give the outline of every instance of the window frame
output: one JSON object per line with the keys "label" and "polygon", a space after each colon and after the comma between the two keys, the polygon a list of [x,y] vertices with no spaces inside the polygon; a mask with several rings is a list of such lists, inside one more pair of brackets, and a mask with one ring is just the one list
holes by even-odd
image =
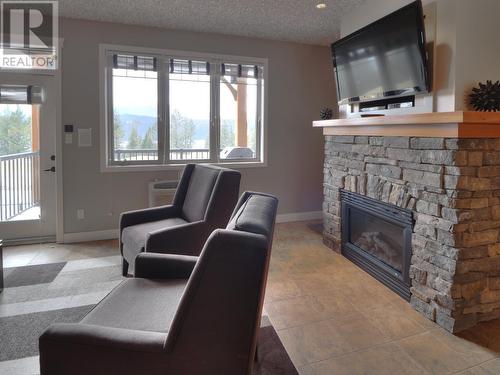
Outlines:
{"label": "window frame", "polygon": [[[267,166],[267,135],[268,65],[268,59],[206,53],[116,45],[100,44],[99,49],[100,143],[100,152],[101,172],[150,171],[180,169],[186,164],[191,163],[203,164],[207,163],[242,168]],[[113,110],[112,71],[113,67],[109,60],[111,53],[130,54],[137,54],[156,57],[158,62],[158,157],[156,161],[117,162],[113,160]],[[205,160],[170,160],[169,119],[170,114],[169,101],[169,74],[168,63],[170,58],[181,59],[200,60],[209,62],[211,66],[210,81],[210,117],[209,146],[210,158]],[[255,159],[220,159],[220,93],[221,63],[249,64],[262,66],[263,72],[262,78],[257,80],[257,89],[256,142]]]}

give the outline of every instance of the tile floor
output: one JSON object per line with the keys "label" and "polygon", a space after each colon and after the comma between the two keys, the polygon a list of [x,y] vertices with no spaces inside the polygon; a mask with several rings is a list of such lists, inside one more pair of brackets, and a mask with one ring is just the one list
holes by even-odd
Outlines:
{"label": "tile floor", "polygon": [[[475,375],[500,374],[500,321],[488,322],[454,337],[411,309],[409,304],[341,256],[331,251],[322,244],[321,235],[311,229],[310,223],[277,224],[264,308],[292,359],[301,374],[334,374],[338,375],[385,374],[454,374]],[[59,276],[65,285],[71,285],[85,302],[98,300],[103,290],[93,290],[91,286],[85,287],[85,278],[92,278],[92,268],[117,267],[117,241],[101,241],[97,242],[69,245],[46,244],[4,248],[4,266],[8,267],[69,261]],[[23,302],[23,295],[8,300],[1,293],[0,298],[0,309]],[[31,357],[17,362],[13,368],[30,367],[35,359]],[[118,281],[102,280],[100,288],[111,289]],[[71,296],[59,297],[57,309],[72,301]],[[30,305],[21,305],[9,309],[30,309]],[[49,298],[50,291],[36,290]],[[76,278],[77,270],[87,273]]]}

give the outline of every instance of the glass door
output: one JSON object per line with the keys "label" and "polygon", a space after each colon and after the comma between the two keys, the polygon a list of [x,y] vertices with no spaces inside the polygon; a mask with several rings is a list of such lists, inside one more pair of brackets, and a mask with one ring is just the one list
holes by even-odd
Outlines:
{"label": "glass door", "polygon": [[0,73],[0,238],[6,241],[39,240],[55,240],[56,228],[56,190],[55,145],[56,112],[55,97],[55,77],[50,75],[42,75],[11,73]]}

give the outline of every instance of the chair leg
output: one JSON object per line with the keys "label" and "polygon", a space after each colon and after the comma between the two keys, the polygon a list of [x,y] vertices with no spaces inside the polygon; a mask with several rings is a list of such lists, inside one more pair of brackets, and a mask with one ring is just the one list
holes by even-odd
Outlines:
{"label": "chair leg", "polygon": [[129,264],[123,257],[122,260],[122,275],[125,277],[129,276],[128,275]]}

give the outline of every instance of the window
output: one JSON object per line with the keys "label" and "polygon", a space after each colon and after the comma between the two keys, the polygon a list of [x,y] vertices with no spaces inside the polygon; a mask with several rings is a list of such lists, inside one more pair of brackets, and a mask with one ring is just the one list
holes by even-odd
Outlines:
{"label": "window", "polygon": [[158,163],[161,158],[158,138],[159,130],[157,118],[158,114],[158,82],[157,61],[156,57],[136,56],[113,54],[112,81],[112,105],[110,113],[110,132],[113,151],[110,156],[113,163],[140,162]]}
{"label": "window", "polygon": [[103,112],[105,146],[103,155],[106,155],[104,169],[128,166],[167,166],[190,162],[231,163],[264,163],[263,115],[264,77],[267,61],[260,59],[236,58],[221,56],[194,55],[164,51],[148,53],[139,53],[101,46],[103,66],[103,88],[104,93]]}
{"label": "window", "polygon": [[210,64],[205,61],[170,59],[169,90],[169,128],[170,160],[176,161],[181,160],[210,160],[210,153],[211,91]]}
{"label": "window", "polygon": [[40,106],[42,99],[42,91],[40,86],[6,85],[1,84],[0,89],[0,222],[23,220],[38,220],[40,215],[40,184],[39,171],[40,163],[39,146],[40,134],[39,130]]}
{"label": "window", "polygon": [[223,63],[221,66],[220,89],[220,135],[221,159],[255,159],[259,153],[260,145],[258,142],[260,130],[260,118],[259,114],[260,102],[261,80],[257,77],[262,76],[262,70],[260,66],[254,65],[231,64]]}

